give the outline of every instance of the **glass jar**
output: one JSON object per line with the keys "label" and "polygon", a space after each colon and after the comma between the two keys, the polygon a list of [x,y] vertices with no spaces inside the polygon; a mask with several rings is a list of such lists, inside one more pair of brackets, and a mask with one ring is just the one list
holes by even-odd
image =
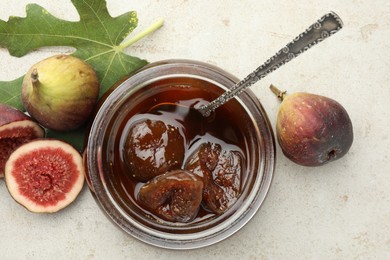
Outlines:
{"label": "glass jar", "polygon": [[[275,142],[273,132],[266,114],[260,102],[251,91],[247,90],[217,109],[215,116],[218,116],[218,109],[224,109],[231,113],[232,120],[241,133],[245,142],[244,149],[246,153],[245,170],[242,177],[240,194],[236,202],[227,211],[220,215],[205,216],[199,220],[186,223],[172,223],[153,218],[139,206],[134,196],[130,195],[124,180],[126,173],[117,170],[118,156],[124,128],[123,126],[129,118],[129,111],[145,109],[145,100],[152,100],[154,95],[168,92],[164,97],[168,100],[176,94],[169,89],[172,85],[185,88],[196,88],[207,93],[207,97],[210,101],[238,82],[237,78],[215,66],[197,61],[187,60],[167,60],[149,64],[114,87],[101,103],[91,127],[85,152],[85,163],[87,170],[87,179],[89,187],[97,203],[108,217],[119,227],[127,233],[144,242],[160,247],[174,249],[189,249],[198,248],[214,244],[232,235],[245,225],[255,214],[262,204],[270,187],[275,165]],[[146,106],[153,105],[149,102]]]}

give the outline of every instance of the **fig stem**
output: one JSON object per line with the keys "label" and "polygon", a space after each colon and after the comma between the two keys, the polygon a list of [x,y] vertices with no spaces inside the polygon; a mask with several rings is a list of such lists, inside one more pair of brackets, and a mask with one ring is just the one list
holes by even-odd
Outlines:
{"label": "fig stem", "polygon": [[163,19],[159,19],[158,21],[154,23],[143,31],[136,35],[132,38],[122,44],[119,45],[119,48],[122,50],[128,47],[134,43],[138,41],[162,27],[163,23],[164,23]]}
{"label": "fig stem", "polygon": [[36,87],[38,82],[39,82],[39,77],[38,72],[36,68],[35,67],[31,73],[31,78],[32,84],[35,88]]}
{"label": "fig stem", "polygon": [[287,92],[288,91],[282,91],[278,89],[275,85],[271,84],[270,87],[271,90],[277,97],[281,102],[283,101],[285,96]]}

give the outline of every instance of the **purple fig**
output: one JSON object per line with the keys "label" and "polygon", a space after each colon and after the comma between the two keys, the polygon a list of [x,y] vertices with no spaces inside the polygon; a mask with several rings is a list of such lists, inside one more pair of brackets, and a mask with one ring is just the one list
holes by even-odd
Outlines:
{"label": "purple fig", "polygon": [[43,129],[34,121],[28,116],[19,110],[4,104],[0,104],[0,178],[4,177],[4,168],[5,164],[9,157],[12,152],[19,146],[34,139],[43,137],[44,133]]}
{"label": "purple fig", "polygon": [[279,144],[285,156],[294,162],[301,165],[308,166],[319,166],[338,159],[342,157],[347,153],[351,146],[353,141],[353,129],[351,120],[347,112],[341,104],[334,100],[323,96],[307,93],[298,92],[284,97],[285,92],[280,92],[275,86],[270,87],[278,96],[282,101],[277,117],[276,132]]}

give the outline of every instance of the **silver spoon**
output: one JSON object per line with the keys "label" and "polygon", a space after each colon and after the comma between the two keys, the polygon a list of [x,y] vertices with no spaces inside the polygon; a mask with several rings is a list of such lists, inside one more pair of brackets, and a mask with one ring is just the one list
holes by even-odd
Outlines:
{"label": "silver spoon", "polygon": [[335,33],[343,27],[343,23],[339,16],[335,12],[330,12],[322,17],[315,23],[309,27],[302,33],[280,50],[263,64],[246,77],[213,101],[198,108],[198,111],[205,117],[209,116],[211,112],[242,92],[247,88],[277,69],[282,65],[283,65],[318,43]]}

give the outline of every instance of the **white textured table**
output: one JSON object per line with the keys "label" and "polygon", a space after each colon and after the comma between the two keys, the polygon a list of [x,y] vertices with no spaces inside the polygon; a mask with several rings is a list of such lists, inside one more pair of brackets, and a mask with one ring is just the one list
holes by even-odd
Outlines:
{"label": "white textured table", "polygon": [[[165,20],[165,26],[157,32],[127,49],[128,53],[153,61],[172,58],[186,58],[200,60],[217,65],[240,77],[244,76],[267,59],[299,33],[325,13],[333,9],[344,20],[345,28],[330,39],[322,43],[266,78],[252,88],[262,102],[274,126],[279,103],[267,87],[272,83],[290,92],[305,91],[328,96],[337,100],[347,109],[353,122],[355,138],[350,152],[342,159],[319,168],[307,168],[295,165],[283,156],[279,147],[274,181],[268,197],[258,214],[239,232],[225,241],[210,247],[184,252],[159,249],[140,242],[119,230],[103,215],[86,187],[75,202],[68,208],[54,215],[31,214],[12,200],[7,191],[4,181],[0,181],[0,259],[181,259],[215,259],[390,259],[390,88],[390,2],[386,0],[364,1],[317,1],[282,1],[260,0],[230,1],[221,0],[207,1],[168,0],[164,1],[147,0],[137,1],[108,0],[107,6],[114,17],[132,9],[138,11],[139,23],[138,32],[160,18]],[[43,58],[70,49],[54,48],[44,48],[21,58],[10,57],[6,50],[0,49],[0,80],[11,80],[23,75],[32,64]],[[78,16],[70,1],[35,0],[55,16],[68,20],[77,20]],[[27,0],[0,0],[0,19],[7,20],[9,15],[24,16]]]}

